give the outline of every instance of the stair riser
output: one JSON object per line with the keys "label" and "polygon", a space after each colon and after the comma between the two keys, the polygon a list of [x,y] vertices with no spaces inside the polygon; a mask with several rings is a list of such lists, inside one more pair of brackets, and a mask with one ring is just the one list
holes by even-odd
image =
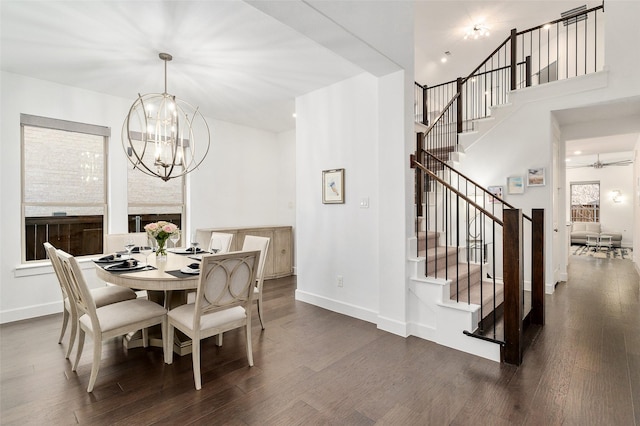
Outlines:
{"label": "stair riser", "polygon": [[[450,297],[455,300],[456,291],[461,293],[466,291],[469,285],[478,285],[481,281],[481,273],[478,271],[472,273],[468,280],[466,274],[460,276],[457,282],[458,285],[456,287],[456,281],[452,280],[450,287]],[[481,303],[478,300],[477,303]]]}
{"label": "stair riser", "polygon": [[443,247],[442,252],[438,252],[437,263],[436,262],[436,258],[432,259],[427,262],[427,275],[431,275],[434,271],[442,269],[457,264],[458,260],[455,252],[451,253],[447,256],[445,256],[445,252]]}

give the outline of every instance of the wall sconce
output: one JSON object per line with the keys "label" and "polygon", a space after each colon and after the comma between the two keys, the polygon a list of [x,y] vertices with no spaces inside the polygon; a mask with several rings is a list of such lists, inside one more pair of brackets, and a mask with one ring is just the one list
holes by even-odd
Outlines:
{"label": "wall sconce", "polygon": [[614,203],[621,203],[623,200],[622,194],[620,190],[612,190],[611,193],[611,199],[612,199]]}

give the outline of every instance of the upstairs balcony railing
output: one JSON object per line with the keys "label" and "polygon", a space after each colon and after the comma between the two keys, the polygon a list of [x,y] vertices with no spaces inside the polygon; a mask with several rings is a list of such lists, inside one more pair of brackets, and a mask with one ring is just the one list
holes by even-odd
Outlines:
{"label": "upstairs balcony railing", "polygon": [[479,65],[466,77],[431,86],[415,84],[415,115],[416,121],[429,126],[446,108],[454,96],[458,96],[456,129],[458,133],[474,129],[474,120],[489,116],[492,107],[506,103],[510,91],[583,75],[599,71],[604,63],[604,17],[604,4],[590,9],[575,9],[559,19],[522,31],[513,29],[508,37]]}

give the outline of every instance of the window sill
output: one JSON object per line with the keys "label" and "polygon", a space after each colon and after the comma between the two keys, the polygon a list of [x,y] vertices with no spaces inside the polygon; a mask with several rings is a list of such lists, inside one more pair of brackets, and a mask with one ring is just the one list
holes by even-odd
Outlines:
{"label": "window sill", "polygon": [[[42,261],[19,265],[15,267],[14,273],[14,277],[18,278],[49,274],[53,273],[53,269],[51,264],[48,260],[46,261]],[[82,270],[91,269],[93,266],[92,257],[87,257],[83,258],[77,258]]]}

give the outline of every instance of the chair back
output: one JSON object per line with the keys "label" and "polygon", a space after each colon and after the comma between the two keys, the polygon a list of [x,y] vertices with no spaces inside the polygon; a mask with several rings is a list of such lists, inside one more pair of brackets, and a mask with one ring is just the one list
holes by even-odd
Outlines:
{"label": "chair back", "polygon": [[253,291],[253,283],[255,282],[257,266],[260,254],[257,250],[246,252],[242,251],[216,255],[203,255],[200,267],[201,268],[196,295],[193,330],[200,330],[200,317],[209,313],[242,305],[250,316]]}
{"label": "chair back", "polygon": [[149,242],[148,237],[146,232],[140,232],[138,233],[110,234],[107,234],[106,237],[105,248],[104,253],[112,253],[125,250],[125,246],[129,238],[131,238],[136,247],[144,246],[148,246]]}
{"label": "chair back", "polygon": [[[63,299],[68,297],[69,295],[68,285],[66,277],[62,269],[62,266],[59,259],[57,255],[57,249],[53,245],[48,242],[44,242],[43,244],[47,254],[51,262],[53,269],[58,280],[63,297]],[[70,304],[73,305],[72,300],[69,300]]]}
{"label": "chair back", "polygon": [[225,233],[212,232],[208,248],[208,251],[213,253],[213,249],[218,249],[217,254],[227,253],[230,251],[233,238],[233,234]]}
{"label": "chair back", "polygon": [[261,237],[257,236],[247,235],[244,239],[242,251],[260,250],[260,257],[257,269],[256,278],[258,281],[258,285],[261,286],[263,280],[264,272],[265,262],[268,252],[270,242],[270,238],[266,237]]}
{"label": "chair back", "polygon": [[87,284],[81,269],[75,257],[59,249],[57,249],[57,255],[68,284],[70,303],[75,304],[79,317],[86,313],[91,319],[94,331],[99,330],[99,322],[97,318],[95,302]]}

